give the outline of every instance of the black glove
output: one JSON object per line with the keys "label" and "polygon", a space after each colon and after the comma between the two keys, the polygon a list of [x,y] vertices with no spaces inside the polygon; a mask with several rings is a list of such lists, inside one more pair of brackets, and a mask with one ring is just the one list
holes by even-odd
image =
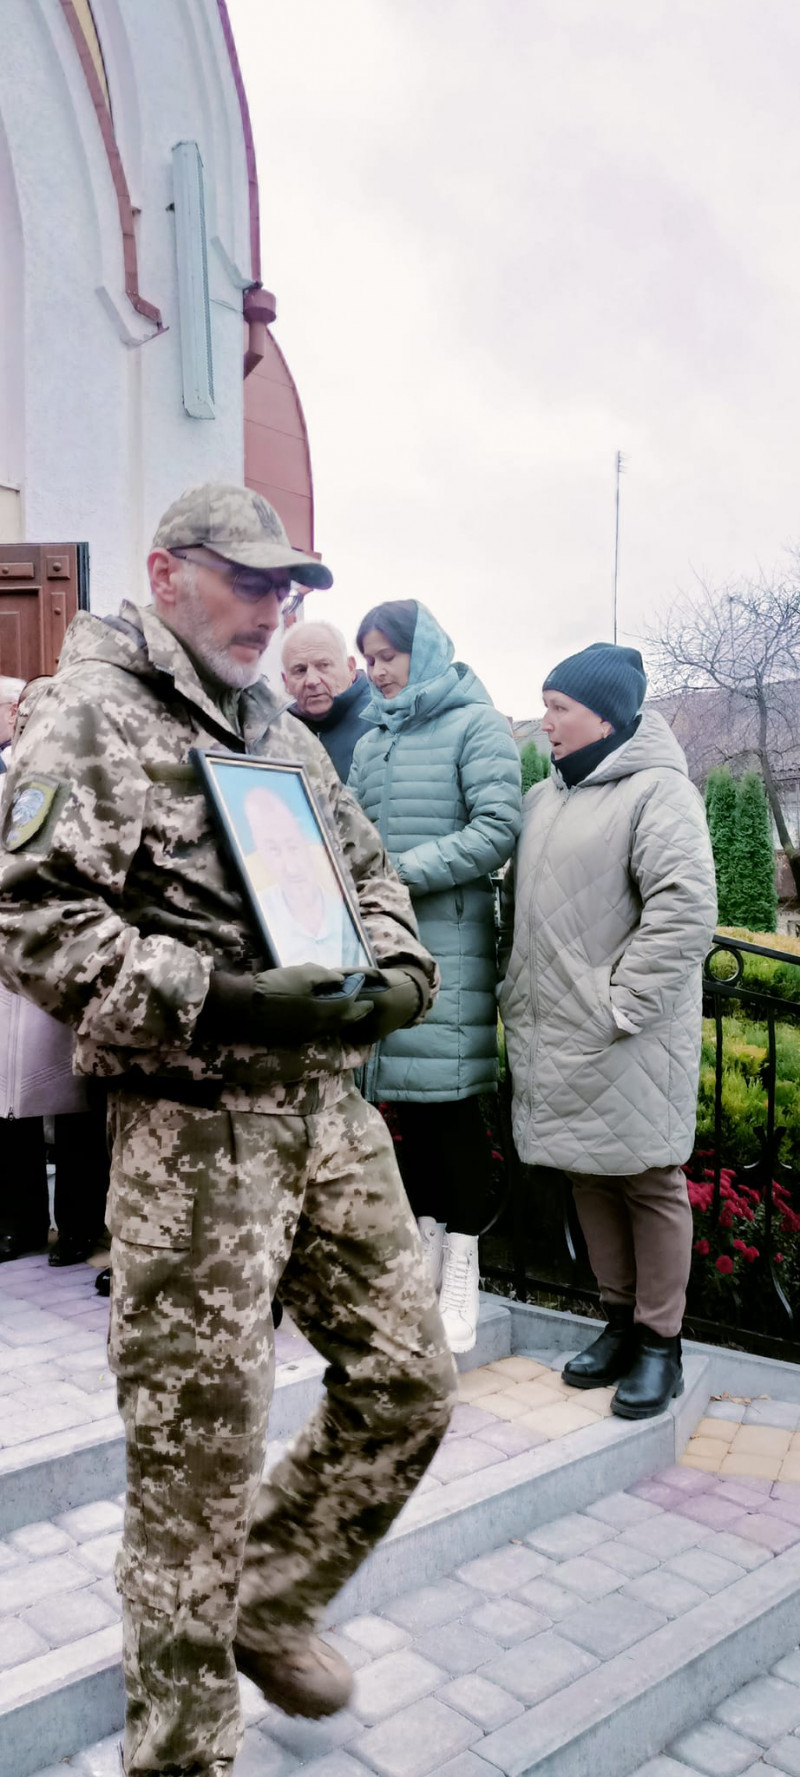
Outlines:
{"label": "black glove", "polygon": [[422,973],[403,968],[391,968],[367,975],[359,1003],[374,995],[371,1014],[357,1032],[357,1043],[374,1044],[398,1029],[410,1025],[417,1019],[425,1004],[427,983],[424,987]]}
{"label": "black glove", "polygon": [[240,976],[222,971],[212,970],[208,993],[195,1028],[195,1039],[202,1043],[232,1043],[266,1047],[289,1048],[337,1034],[342,1028],[362,1022],[372,1012],[369,1000],[319,996],[319,987],[337,988],[343,984],[344,972],[311,964],[265,971],[255,976]]}

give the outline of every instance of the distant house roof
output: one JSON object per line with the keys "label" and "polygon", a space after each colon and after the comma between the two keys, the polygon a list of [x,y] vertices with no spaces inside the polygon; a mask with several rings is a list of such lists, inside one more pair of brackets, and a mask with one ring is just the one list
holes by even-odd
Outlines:
{"label": "distant house roof", "polygon": [[[758,761],[758,712],[755,703],[738,693],[712,688],[707,690],[689,690],[678,694],[648,699],[648,704],[664,716],[685,753],[692,781],[703,785],[711,769],[725,763],[745,769]],[[793,785],[800,780],[800,679],[779,682],[769,689],[768,745],[776,777],[784,785]]]}
{"label": "distant house roof", "polygon": [[[727,763],[744,770],[758,761],[758,713],[754,703],[740,694],[713,688],[647,698],[647,706],[661,712],[685,753],[692,781],[703,786],[711,768]],[[768,741],[776,777],[784,787],[800,784],[800,678],[775,684],[770,690]],[[520,748],[533,741],[546,754],[551,748],[537,719],[518,719],[512,725],[514,736]]]}
{"label": "distant house roof", "polygon": [[540,722],[534,719],[520,719],[511,721],[512,732],[515,740],[520,749],[532,742],[545,754],[550,753],[550,743],[542,731]]}

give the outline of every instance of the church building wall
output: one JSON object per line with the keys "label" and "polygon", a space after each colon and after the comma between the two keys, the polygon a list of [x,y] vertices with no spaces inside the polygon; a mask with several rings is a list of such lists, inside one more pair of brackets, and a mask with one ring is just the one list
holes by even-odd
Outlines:
{"label": "church building wall", "polygon": [[[4,49],[0,64],[0,541],[85,539],[90,546],[92,608],[101,612],[145,591],[143,561],[157,518],[172,498],[193,481],[243,479],[243,290],[254,281],[247,162],[238,94],[216,0],[85,0],[3,0]],[[182,141],[198,144],[204,178],[214,417],[189,417],[184,402],[174,204],[173,149]]]}

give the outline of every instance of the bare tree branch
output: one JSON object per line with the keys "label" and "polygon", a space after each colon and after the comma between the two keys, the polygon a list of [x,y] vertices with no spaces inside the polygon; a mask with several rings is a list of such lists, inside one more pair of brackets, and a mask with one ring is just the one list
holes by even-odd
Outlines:
{"label": "bare tree branch", "polygon": [[795,786],[800,775],[800,547],[788,552],[786,571],[769,579],[765,574],[713,588],[698,575],[694,596],[679,599],[658,630],[651,630],[647,636],[652,691],[666,701],[665,713],[682,744],[690,740],[703,777],[714,763],[759,763],[778,832],[800,897],[800,852],[791,839],[781,795]]}

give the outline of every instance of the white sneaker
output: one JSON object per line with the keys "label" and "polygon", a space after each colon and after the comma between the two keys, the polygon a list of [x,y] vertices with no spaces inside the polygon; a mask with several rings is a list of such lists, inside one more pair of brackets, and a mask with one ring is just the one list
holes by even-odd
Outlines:
{"label": "white sneaker", "polygon": [[437,1222],[431,1217],[423,1216],[418,1219],[418,1227],[422,1238],[427,1263],[435,1289],[439,1290],[441,1284],[445,1230],[445,1225]]}
{"label": "white sneaker", "polygon": [[440,1295],[440,1308],[449,1346],[454,1354],[465,1353],[473,1349],[476,1343],[479,1306],[479,1271],[478,1238],[457,1233],[445,1232],[442,1277]]}

